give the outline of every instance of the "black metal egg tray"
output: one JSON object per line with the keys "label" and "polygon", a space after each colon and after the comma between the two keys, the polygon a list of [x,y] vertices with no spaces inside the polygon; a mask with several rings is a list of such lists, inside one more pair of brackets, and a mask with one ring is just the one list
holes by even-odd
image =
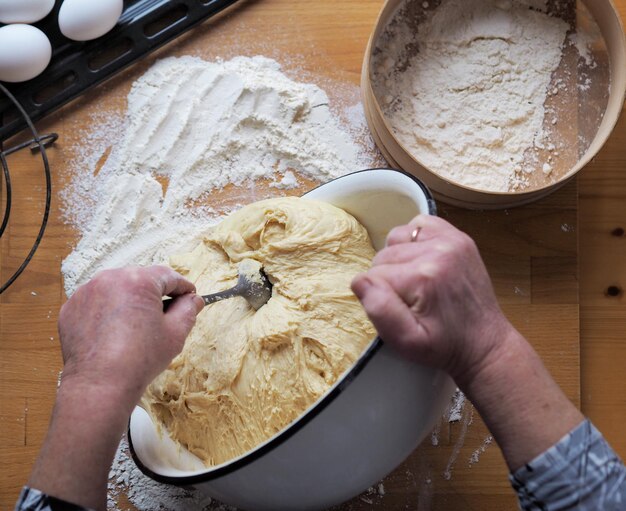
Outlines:
{"label": "black metal egg tray", "polygon": [[[33,121],[39,120],[130,65],[145,55],[159,48],[191,28],[234,4],[238,0],[125,0],[123,14],[114,29],[100,38],[85,42],[76,42],[63,37],[57,23],[61,0],[57,0],[54,10],[45,18],[34,25],[42,30],[50,39],[52,46],[52,62],[41,75],[27,82],[5,85],[13,94]],[[0,96],[0,143],[26,127],[24,118],[10,100]]]}

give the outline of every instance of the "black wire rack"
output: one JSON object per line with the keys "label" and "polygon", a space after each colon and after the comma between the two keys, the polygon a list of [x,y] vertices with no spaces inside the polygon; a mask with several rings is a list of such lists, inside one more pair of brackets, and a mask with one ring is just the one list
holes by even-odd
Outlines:
{"label": "black wire rack", "polygon": [[40,136],[29,116],[14,96],[5,86],[0,83],[0,90],[20,113],[32,136],[29,140],[0,151],[0,161],[3,172],[5,196],[5,205],[0,228],[0,239],[4,234],[10,220],[12,201],[12,188],[7,157],[12,154],[27,148],[34,152],[39,152],[42,159],[46,185],[46,195],[44,212],[38,233],[31,248],[21,264],[7,280],[0,285],[0,295],[21,275],[32,259],[44,235],[50,212],[52,191],[50,166],[46,152],[46,148],[55,142],[59,136],[55,133]]}
{"label": "black wire rack", "polygon": [[[0,227],[0,238],[4,235],[11,216],[12,198],[12,187],[7,156],[27,148],[41,155],[46,183],[45,207],[39,231],[30,250],[22,263],[12,276],[0,285],[0,295],[20,276],[32,259],[44,235],[49,218],[52,195],[51,172],[46,149],[57,140],[58,135],[54,133],[40,136],[35,128],[34,123],[131,65],[144,56],[156,50],[195,26],[225,10],[240,0],[125,0],[123,13],[116,26],[107,34],[93,41],[77,42],[65,38],[60,32],[57,20],[62,0],[57,0],[51,13],[35,25],[49,37],[52,45],[52,59],[44,73],[30,81],[17,84],[0,84],[0,162],[2,167],[5,195],[4,210]],[[30,131],[28,141],[3,149],[3,142],[24,130]]]}

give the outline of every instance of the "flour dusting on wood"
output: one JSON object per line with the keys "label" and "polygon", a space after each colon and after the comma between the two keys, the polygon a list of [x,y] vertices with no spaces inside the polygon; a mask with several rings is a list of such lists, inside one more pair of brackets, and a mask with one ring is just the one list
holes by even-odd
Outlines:
{"label": "flour dusting on wood", "polygon": [[[128,97],[128,110],[124,118],[94,119],[108,133],[115,132],[111,140],[94,132],[81,138],[94,144],[81,145],[83,165],[63,195],[65,217],[80,231],[81,238],[74,250],[63,262],[62,269],[68,296],[98,270],[132,264],[145,265],[166,262],[171,254],[191,250],[202,236],[225,215],[247,202],[284,194],[284,190],[297,187],[302,179],[320,183],[372,165],[378,160],[372,141],[364,136],[364,118],[358,105],[345,105],[343,117],[334,111],[327,93],[318,86],[293,80],[285,75],[276,61],[259,56],[212,62],[193,57],[169,58],[159,61],[135,82]],[[232,200],[226,202],[216,199],[229,186]],[[267,185],[257,190],[257,182]]]}

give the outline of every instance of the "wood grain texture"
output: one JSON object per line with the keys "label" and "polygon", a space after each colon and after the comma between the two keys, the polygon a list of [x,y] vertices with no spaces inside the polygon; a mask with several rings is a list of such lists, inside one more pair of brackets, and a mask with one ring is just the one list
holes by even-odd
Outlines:
{"label": "wood grain texture", "polygon": [[[581,358],[582,409],[595,423],[623,459],[626,459],[626,334],[626,299],[624,293],[626,289],[626,209],[623,204],[626,197],[626,118],[624,111],[609,141],[601,152],[579,175],[580,191],[579,211],[580,231],[580,248],[579,252],[581,307]],[[626,0],[615,0],[623,24],[626,19]],[[612,286],[619,292],[615,296],[608,292]]]}
{"label": "wood grain texture", "polygon": [[[61,137],[50,154],[55,190],[49,229],[30,267],[9,291],[0,296],[0,434],[0,509],[11,509],[44,437],[62,363],[56,328],[57,313],[64,299],[60,264],[76,241],[76,233],[63,223],[59,193],[73,176],[70,161],[77,157],[79,139],[99,112],[122,113],[130,86],[159,56],[196,55],[208,58],[263,54],[278,59],[290,73],[339,92],[339,96],[357,101],[362,55],[382,1],[326,0],[315,2],[290,2],[286,0],[252,0],[201,26],[37,125],[41,132],[56,131]],[[623,203],[626,196],[626,125],[623,117],[608,145],[579,178],[558,193],[528,207],[506,211],[470,212],[442,205],[440,214],[475,237],[492,275],[499,298],[515,325],[529,338],[572,401],[579,404],[579,324],[582,334],[582,407],[601,428],[621,454],[625,456],[626,383],[623,372],[626,365],[626,319],[624,295],[607,297],[608,286],[626,286],[626,237],[610,234],[618,227],[626,228]],[[429,439],[403,465],[385,480],[385,495],[370,494],[354,500],[341,509],[435,509],[492,510],[515,509],[515,500],[509,486],[500,452],[494,444],[484,444],[489,433],[469,405],[458,423],[441,423],[436,447]],[[23,152],[11,157],[15,206],[9,232],[0,240],[0,280],[5,280],[25,255],[37,230],[43,202],[42,170],[36,156]],[[626,0],[618,0],[622,16],[626,15]],[[481,461],[470,465],[471,456],[477,453]],[[579,289],[582,314],[579,321]]]}

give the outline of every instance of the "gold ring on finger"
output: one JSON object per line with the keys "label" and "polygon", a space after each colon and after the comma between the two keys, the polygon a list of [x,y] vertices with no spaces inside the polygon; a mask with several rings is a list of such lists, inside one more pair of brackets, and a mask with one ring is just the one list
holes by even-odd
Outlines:
{"label": "gold ring on finger", "polygon": [[418,240],[419,235],[421,231],[421,227],[418,227],[414,229],[411,234],[411,242],[417,242]]}

